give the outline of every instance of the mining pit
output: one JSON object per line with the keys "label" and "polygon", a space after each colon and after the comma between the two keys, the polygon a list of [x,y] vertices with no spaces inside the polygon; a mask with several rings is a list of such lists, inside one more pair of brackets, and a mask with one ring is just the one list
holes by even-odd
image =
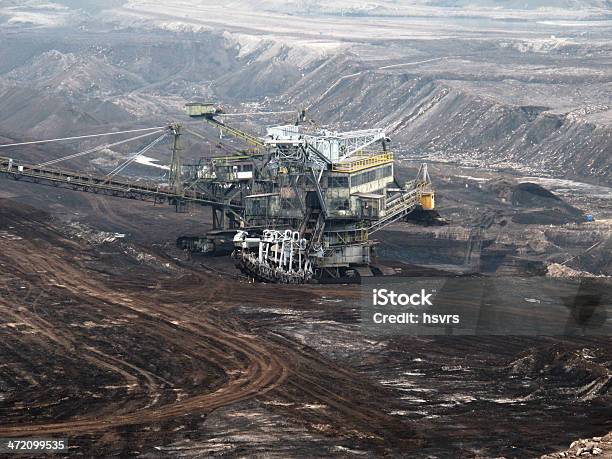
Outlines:
{"label": "mining pit", "polygon": [[[0,201],[0,356],[0,437],[68,436],[71,453],[87,456],[198,457],[209,455],[293,457],[303,456],[532,457],[564,450],[577,438],[600,437],[611,431],[612,343],[609,337],[409,336],[369,336],[363,332],[358,304],[359,286],[313,285],[295,287],[249,283],[226,257],[189,256],[175,247],[174,238],[209,229],[208,214],[196,208],[180,215],[167,208],[2,181],[3,197]],[[377,234],[377,262],[384,272],[406,277],[442,275],[452,277],[562,275],[610,276],[610,196],[566,183],[538,185],[535,180],[500,172],[470,170],[447,164],[431,165],[438,190],[442,225],[398,223]],[[581,221],[585,210],[595,215],[594,223]],[[537,298],[538,291],[524,291],[521,296]],[[404,173],[412,173],[407,159]]]}

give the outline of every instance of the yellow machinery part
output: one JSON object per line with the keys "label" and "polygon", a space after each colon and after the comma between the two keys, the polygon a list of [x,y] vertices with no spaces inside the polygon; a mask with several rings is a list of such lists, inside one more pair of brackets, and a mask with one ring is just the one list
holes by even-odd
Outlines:
{"label": "yellow machinery part", "polygon": [[367,169],[379,165],[393,162],[393,154],[390,152],[385,152],[380,154],[375,154],[363,156],[359,156],[355,155],[354,159],[339,163],[332,164],[332,172],[348,173],[352,173]]}
{"label": "yellow machinery part", "polygon": [[421,194],[420,199],[420,204],[424,210],[433,210],[435,206],[435,194],[432,192],[427,192],[429,193],[425,193]]}

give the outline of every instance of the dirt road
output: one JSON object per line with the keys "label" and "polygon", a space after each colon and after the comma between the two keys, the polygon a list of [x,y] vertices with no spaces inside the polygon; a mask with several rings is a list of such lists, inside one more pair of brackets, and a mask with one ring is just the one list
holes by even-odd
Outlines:
{"label": "dirt road", "polygon": [[299,293],[228,280],[203,271],[195,271],[170,259],[161,260],[160,268],[137,264],[118,248],[98,247],[65,237],[43,214],[3,203],[2,246],[0,257],[0,303],[3,365],[7,371],[2,382],[14,404],[2,402],[0,436],[14,437],[62,434],[71,438],[123,427],[151,425],[206,414],[220,407],[252,398],[293,401],[300,399],[330,407],[326,412],[303,412],[302,422],[312,425],[324,425],[327,432],[378,445],[415,442],[413,429],[388,415],[370,395],[379,389],[351,369],[334,364],[313,350],[272,331],[254,333],[230,311],[248,298],[248,304],[286,304],[292,297],[307,305],[317,292],[305,290]]}

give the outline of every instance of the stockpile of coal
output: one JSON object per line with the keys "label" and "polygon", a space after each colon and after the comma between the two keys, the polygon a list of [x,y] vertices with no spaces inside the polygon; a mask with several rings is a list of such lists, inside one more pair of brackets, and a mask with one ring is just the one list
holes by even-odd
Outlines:
{"label": "stockpile of coal", "polygon": [[560,225],[584,221],[584,215],[582,211],[571,205],[550,191],[537,184],[528,182],[519,183],[503,179],[491,182],[488,186],[489,191],[496,194],[499,199],[504,203],[512,206],[516,211],[512,216],[512,221],[521,224]]}
{"label": "stockpile of coal", "polygon": [[438,211],[434,210],[425,210],[420,207],[418,207],[406,216],[406,221],[418,224],[425,226],[444,226],[449,223],[443,219]]}

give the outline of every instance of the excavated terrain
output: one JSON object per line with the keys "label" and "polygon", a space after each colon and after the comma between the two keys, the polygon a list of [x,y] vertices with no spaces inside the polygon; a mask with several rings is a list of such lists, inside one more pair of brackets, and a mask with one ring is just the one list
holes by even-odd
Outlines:
{"label": "excavated terrain", "polygon": [[[289,287],[248,283],[225,257],[189,256],[174,247],[177,236],[201,236],[212,227],[208,212],[194,207],[176,214],[170,208],[1,180],[0,185],[0,437],[68,436],[71,452],[86,457],[320,456],[477,457],[607,457],[612,429],[612,340],[608,337],[370,336],[361,325],[359,287],[342,285]],[[243,146],[183,117],[183,103],[196,99],[220,102],[229,113],[307,108],[310,122],[334,129],[386,128],[391,138],[400,183],[413,178],[422,159],[428,161],[444,226],[400,222],[375,234],[378,269],[385,274],[466,278],[584,278],[608,293],[612,274],[611,103],[610,1],[530,2],[547,10],[528,9],[518,0],[498,9],[492,1],[416,1],[408,7],[396,2],[315,2],[167,1],[161,13],[156,0],[2,2],[0,15],[0,143],[154,126],[178,120],[211,139],[207,143],[184,136],[184,162],[194,163],[204,156],[230,153]],[[37,163],[101,145],[100,138],[0,150],[1,155]],[[105,174],[134,150],[122,147],[63,163],[66,167]],[[165,144],[149,152],[159,166],[134,165],[124,171],[127,176],[164,180],[169,148]],[[264,125],[296,121],[292,114],[233,117],[232,124],[261,134]],[[539,301],[538,287],[512,293],[518,300]]]}
{"label": "excavated terrain", "polygon": [[[0,38],[5,45],[0,50],[0,135],[9,138],[45,138],[131,126],[150,126],[180,117],[183,103],[196,99],[217,101],[233,112],[307,109],[314,122],[337,129],[386,127],[397,156],[516,170],[522,173],[563,177],[610,185],[611,178],[612,114],[610,83],[612,79],[611,25],[608,0],[564,2],[506,2],[497,8],[489,2],[382,2],[348,7],[349,1],[331,5],[320,2],[243,2],[167,1],[162,13],[156,1],[85,2],[77,9],[75,2],[63,1],[61,6],[35,0],[23,4],[0,6]],[[260,127],[269,121],[252,117],[249,124]],[[293,113],[271,123],[295,121]],[[82,141],[73,147],[87,149],[92,144]],[[167,155],[153,154],[167,164]],[[197,149],[192,152],[196,160],[203,154]]]}
{"label": "excavated terrain", "polygon": [[[195,209],[186,215],[146,204],[94,196],[81,201],[79,194],[42,187],[27,186],[1,181],[6,197],[0,201],[0,300],[1,316],[0,437],[67,436],[74,454],[200,457],[212,454],[236,456],[271,454],[277,457],[316,456],[407,455],[411,457],[532,457],[565,449],[575,439],[603,436],[612,429],[609,415],[612,374],[611,340],[603,337],[432,337],[370,336],[361,329],[358,286],[314,286],[292,287],[252,284],[240,276],[226,257],[189,257],[174,248],[173,236],[205,229],[208,215]],[[488,208],[523,213],[534,194],[561,201],[560,206],[574,213],[572,205],[535,187],[513,186],[514,177],[489,177],[499,196],[515,196],[516,208],[493,199],[477,210],[480,194],[477,181],[457,178],[442,164],[431,171],[440,177],[440,210],[450,222],[442,228],[399,223],[378,235],[380,261],[406,275],[448,275],[451,263],[465,275],[473,272],[474,264],[465,264],[466,242],[441,235],[471,230],[469,223]],[[421,263],[408,242],[420,238],[439,241],[427,247],[429,270],[416,266]],[[538,224],[505,224],[505,238],[516,240],[526,231],[538,234]],[[541,225],[549,231],[570,231],[571,225]],[[385,257],[384,246],[403,248],[392,257]],[[563,252],[578,242],[568,238]],[[537,290],[519,295],[537,298]],[[466,190],[463,180],[475,186]]]}

